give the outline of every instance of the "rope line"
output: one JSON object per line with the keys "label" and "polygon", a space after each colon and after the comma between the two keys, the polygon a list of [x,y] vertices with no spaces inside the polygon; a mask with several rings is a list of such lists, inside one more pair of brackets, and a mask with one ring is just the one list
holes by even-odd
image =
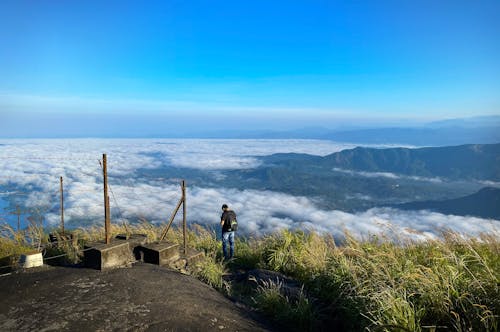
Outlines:
{"label": "rope line", "polygon": [[85,161],[92,161],[96,159],[90,158],[81,158],[61,157],[27,157],[7,156],[0,156],[0,159],[8,159],[27,160],[58,160]]}

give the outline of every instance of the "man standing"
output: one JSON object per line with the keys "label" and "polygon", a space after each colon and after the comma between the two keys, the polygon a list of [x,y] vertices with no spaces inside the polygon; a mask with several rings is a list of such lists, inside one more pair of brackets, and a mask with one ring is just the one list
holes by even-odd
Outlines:
{"label": "man standing", "polygon": [[[224,258],[227,260],[233,258],[234,254],[234,235],[237,227],[237,223],[236,216],[235,212],[229,209],[227,204],[223,204],[222,207],[223,212],[221,216],[221,221],[220,223],[222,227],[222,243]],[[229,243],[229,253],[228,255],[227,247]]]}

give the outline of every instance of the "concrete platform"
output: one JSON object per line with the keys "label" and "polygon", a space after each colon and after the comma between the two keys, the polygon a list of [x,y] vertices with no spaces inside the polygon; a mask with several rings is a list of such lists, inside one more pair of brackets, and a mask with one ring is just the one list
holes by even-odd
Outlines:
{"label": "concrete platform", "polygon": [[173,261],[179,259],[179,244],[177,244],[166,242],[157,242],[139,246],[134,249],[135,254],[140,256],[140,260],[147,263],[158,265],[167,265]]}
{"label": "concrete platform", "polygon": [[91,243],[84,246],[84,265],[87,267],[101,270],[125,266],[135,261],[134,248],[146,242],[146,236],[141,234],[133,234],[128,239],[118,238],[112,239],[110,244],[106,244],[101,242]]}

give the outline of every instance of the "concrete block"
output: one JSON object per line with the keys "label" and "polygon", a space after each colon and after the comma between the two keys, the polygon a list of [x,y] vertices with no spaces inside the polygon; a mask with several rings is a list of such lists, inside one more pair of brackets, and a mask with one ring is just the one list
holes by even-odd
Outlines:
{"label": "concrete block", "polygon": [[166,242],[161,242],[159,243],[152,243],[139,246],[135,248],[136,256],[139,255],[141,260],[148,263],[159,265],[167,265],[174,260],[179,259],[179,246],[180,245]]}
{"label": "concrete block", "polygon": [[20,256],[19,263],[20,267],[25,268],[30,268],[43,266],[43,258],[42,253],[34,253],[30,254],[23,254]]}
{"label": "concrete block", "polygon": [[84,259],[84,265],[87,267],[101,270],[123,266],[134,261],[135,261],[129,244],[127,241],[119,240],[114,240],[110,244],[98,243],[91,243],[85,246]]}

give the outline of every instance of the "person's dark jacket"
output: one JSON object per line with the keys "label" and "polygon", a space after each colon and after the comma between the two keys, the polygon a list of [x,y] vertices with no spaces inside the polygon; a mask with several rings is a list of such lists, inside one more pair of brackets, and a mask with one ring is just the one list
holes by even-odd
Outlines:
{"label": "person's dark jacket", "polygon": [[224,223],[222,227],[222,232],[226,232],[231,231],[231,222],[232,220],[236,220],[236,215],[234,211],[231,210],[227,210],[222,213],[221,218],[224,222]]}

